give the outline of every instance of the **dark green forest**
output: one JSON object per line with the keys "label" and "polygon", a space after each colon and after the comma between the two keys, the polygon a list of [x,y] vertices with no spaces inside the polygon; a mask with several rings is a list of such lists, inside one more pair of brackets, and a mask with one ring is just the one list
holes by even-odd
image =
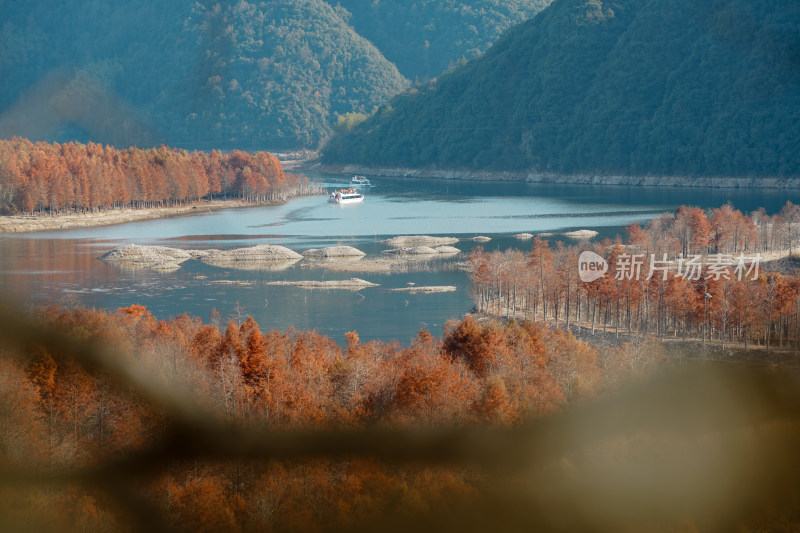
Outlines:
{"label": "dark green forest", "polygon": [[485,51],[505,30],[531,17],[549,4],[551,0],[475,0],[467,1],[445,0],[384,0],[367,2],[363,0],[338,0],[339,5],[347,9],[350,23],[358,33],[371,41],[408,79],[426,81],[439,75],[447,69],[456,65],[461,58],[470,59]]}
{"label": "dark green forest", "polygon": [[162,142],[189,148],[277,148],[314,147],[325,136],[338,113],[369,111],[406,87],[409,82],[367,41],[355,33],[331,6],[322,0],[218,3],[181,0],[172,2],[93,0],[83,2],[10,0],[0,6],[0,70],[2,74],[0,136],[16,135],[45,140],[91,140],[122,145],[151,145]]}
{"label": "dark green forest", "polygon": [[[463,2],[339,2],[319,0],[289,0],[220,2],[208,0],[176,0],[171,2],[104,0],[69,2],[62,0],[6,0],[0,3],[0,138],[16,136],[45,141],[92,141],[123,147],[168,145],[197,150],[223,149],[274,150],[318,147],[342,115],[361,116],[407,88],[414,77],[430,78],[463,57],[471,57],[485,49],[505,29],[535,12],[546,0],[471,0]],[[405,77],[385,55],[406,66],[416,63],[422,46],[427,51],[425,69],[408,69]]]}
{"label": "dark green forest", "polygon": [[537,16],[505,33],[484,55],[431,82],[393,99],[366,121],[333,138],[324,150],[325,162],[412,167],[515,170],[568,173],[655,175],[785,176],[800,175],[800,3],[793,0],[557,0]]}

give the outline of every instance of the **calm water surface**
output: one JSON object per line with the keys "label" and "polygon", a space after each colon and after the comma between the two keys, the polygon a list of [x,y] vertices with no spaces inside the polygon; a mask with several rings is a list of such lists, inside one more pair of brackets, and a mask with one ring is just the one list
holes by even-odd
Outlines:
{"label": "calm water surface", "polygon": [[[300,252],[309,248],[341,244],[352,245],[371,255],[388,248],[378,241],[395,235],[418,234],[457,236],[465,240],[479,234],[492,237],[485,249],[531,246],[512,238],[516,232],[556,232],[590,227],[611,238],[632,221],[644,221],[683,204],[714,208],[728,202],[747,212],[762,206],[774,214],[788,199],[800,204],[800,191],[786,191],[616,187],[556,186],[509,183],[477,183],[375,178],[364,203],[343,207],[327,204],[324,197],[298,199],[281,206],[236,209],[113,226],[0,237],[0,299],[27,306],[69,301],[106,310],[141,302],[162,319],[186,312],[207,319],[212,309],[219,309],[223,315],[250,314],[265,328],[316,329],[341,342],[346,331],[357,330],[362,338],[407,341],[422,327],[440,335],[445,320],[459,317],[472,308],[466,275],[455,268],[456,259],[425,263],[414,272],[399,274],[339,273],[304,267],[302,261],[283,271],[249,271],[212,267],[190,259],[179,271],[167,273],[123,269],[97,261],[96,256],[125,243],[154,244],[183,248],[232,248],[262,244],[281,244]],[[342,279],[356,276],[381,285],[356,292],[265,286],[266,281]],[[411,285],[457,285],[457,292],[414,295],[386,290]],[[343,185],[349,178],[314,174],[309,176],[333,187]],[[456,245],[466,254],[476,243],[463,240]],[[254,282],[249,285],[232,285],[229,281]]]}

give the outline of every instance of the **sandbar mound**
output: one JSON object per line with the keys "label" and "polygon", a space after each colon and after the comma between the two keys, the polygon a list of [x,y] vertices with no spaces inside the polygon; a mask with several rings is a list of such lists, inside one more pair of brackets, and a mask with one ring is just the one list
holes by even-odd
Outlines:
{"label": "sandbar mound", "polygon": [[473,241],[478,242],[487,242],[491,241],[491,238],[486,236],[476,236],[472,238]]}
{"label": "sandbar mound", "polygon": [[345,258],[329,260],[322,260],[304,261],[300,266],[304,268],[321,268],[330,271],[360,273],[377,273],[410,272],[422,267],[418,266],[441,256],[440,254],[415,255],[401,255],[393,254],[389,256],[370,258]]}
{"label": "sandbar mound", "polygon": [[569,238],[580,240],[590,239],[598,235],[598,232],[594,230],[583,229],[574,231],[564,232],[563,235]]}
{"label": "sandbar mound", "polygon": [[344,257],[348,258],[365,256],[366,254],[356,248],[349,246],[333,246],[320,249],[309,249],[303,252],[302,256],[309,258],[322,258],[327,259]]}
{"label": "sandbar mound", "polygon": [[441,254],[456,254],[461,252],[461,250],[455,247],[451,246],[439,246],[434,248],[435,251]]}
{"label": "sandbar mound", "polygon": [[98,257],[102,261],[130,268],[139,268],[166,272],[179,269],[181,263],[193,257],[190,251],[160,246],[129,244],[114,249]]}
{"label": "sandbar mound", "polygon": [[429,247],[454,244],[458,242],[459,238],[449,237],[437,237],[421,235],[416,235],[412,236],[399,236],[382,241],[382,243],[397,247],[420,247],[425,246]]}
{"label": "sandbar mound", "polygon": [[533,234],[524,232],[523,233],[519,233],[513,236],[517,239],[520,240],[529,240],[533,238]]}
{"label": "sandbar mound", "polygon": [[303,262],[301,266],[306,267],[313,265],[342,264],[357,263],[365,260],[365,256],[333,256],[331,257],[306,257],[306,261]]}
{"label": "sandbar mound", "polygon": [[313,289],[317,288],[326,289],[338,289],[357,290],[368,287],[373,287],[379,285],[359,278],[351,278],[346,280],[311,281],[278,281],[268,282],[267,285],[280,286],[293,286],[302,288]]}
{"label": "sandbar mound", "polygon": [[427,246],[417,246],[415,247],[405,247],[392,249],[388,250],[384,250],[382,253],[388,254],[401,255],[436,255],[440,253],[435,249],[431,248]]}
{"label": "sandbar mound", "polygon": [[165,247],[130,244],[114,249],[102,255],[97,259],[124,267],[133,268],[141,268],[159,271],[172,271],[180,268],[180,264],[189,259],[196,259],[213,266],[246,270],[284,270],[302,258],[299,254],[285,247],[273,245],[261,245],[231,250],[187,250]]}
{"label": "sandbar mound", "polygon": [[392,268],[389,264],[390,260],[384,257],[382,261],[374,259],[352,258],[343,258],[331,260],[320,260],[308,261],[301,263],[300,267],[306,269],[317,268],[337,272],[358,272],[362,273],[391,272]]}
{"label": "sandbar mound", "polygon": [[208,261],[207,264],[220,268],[241,271],[277,272],[285,271],[292,267],[301,260],[298,259],[291,259],[287,260],[281,260],[258,262],[238,262],[234,263],[228,262],[218,262]]}
{"label": "sandbar mound", "polygon": [[209,250],[199,258],[202,262],[219,267],[251,270],[256,269],[269,269],[279,264],[287,267],[303,257],[299,254],[283,246],[271,245],[258,245],[253,247],[228,250]]}
{"label": "sandbar mound", "polygon": [[453,286],[409,286],[411,287],[388,289],[393,292],[404,292],[413,294],[420,293],[425,293],[429,294],[434,293],[453,292],[457,290],[457,287]]}
{"label": "sandbar mound", "polygon": [[[158,263],[145,268],[155,271],[160,272],[172,272],[180,269],[180,264],[173,262],[164,262],[162,263]],[[122,264],[123,267],[127,267],[129,265]]]}

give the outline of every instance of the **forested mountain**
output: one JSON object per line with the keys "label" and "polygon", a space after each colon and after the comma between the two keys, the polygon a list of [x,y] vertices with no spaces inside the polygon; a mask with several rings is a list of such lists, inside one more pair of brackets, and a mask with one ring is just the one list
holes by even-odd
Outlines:
{"label": "forested mountain", "polygon": [[21,136],[34,140],[98,142],[122,145],[154,146],[162,143],[186,148],[257,149],[316,148],[341,114],[367,113],[407,87],[409,82],[381,52],[385,51],[412,80],[432,78],[462,57],[472,57],[486,48],[506,28],[532,15],[550,0],[499,0],[384,2],[292,0],[220,2],[181,0],[165,3],[142,0],[134,2],[89,0],[82,2],[31,0],[6,0],[0,6],[0,137]]}
{"label": "forested mountain", "polygon": [[646,0],[557,0],[534,18],[510,30],[483,56],[421,88],[401,95],[348,133],[334,138],[327,146],[323,158],[328,162],[447,168],[525,170],[582,173],[668,174],[673,175],[787,176],[800,174],[800,4],[792,0]]}
{"label": "forested mountain", "polygon": [[385,57],[394,63],[403,75],[410,79],[427,80],[439,75],[462,57],[469,59],[484,51],[506,29],[529,18],[549,4],[551,0],[470,0],[466,1],[448,0],[384,0],[372,2],[361,0],[338,0],[339,4],[351,13],[350,23],[359,34],[367,38],[379,48]]}
{"label": "forested mountain", "polygon": [[240,148],[247,149],[313,147],[327,134],[338,113],[369,111],[403,89],[408,83],[374,46],[354,32],[335,9],[322,0],[218,3],[209,1],[178,0],[170,2],[103,0],[77,2],[33,0],[5,0],[0,6],[0,137],[23,136],[38,140],[90,140],[123,146],[164,144],[192,148]]}

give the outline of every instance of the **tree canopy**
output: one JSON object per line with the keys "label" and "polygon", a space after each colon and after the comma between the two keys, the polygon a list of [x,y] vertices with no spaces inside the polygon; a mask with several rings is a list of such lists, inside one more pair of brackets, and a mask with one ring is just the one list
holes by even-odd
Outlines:
{"label": "tree canopy", "polygon": [[800,9],[794,1],[717,0],[699,3],[686,0],[557,0],[534,18],[508,31],[482,56],[424,86],[397,97],[356,128],[333,137],[324,150],[325,162],[389,166],[517,170],[570,173],[649,175],[792,176],[800,175],[800,76],[797,35],[800,28]]}
{"label": "tree canopy", "polygon": [[187,148],[254,149],[314,148],[329,132],[339,113],[367,112],[407,86],[408,82],[380,52],[351,28],[334,8],[322,0],[220,3],[207,1],[148,2],[90,1],[80,3],[9,0],[0,7],[3,24],[0,34],[0,73],[14,72],[14,76],[4,75],[0,95],[0,137],[23,136],[34,140],[99,142],[125,146],[153,146],[162,143]]}
{"label": "tree canopy", "polygon": [[89,0],[78,3],[10,0],[0,5],[0,72],[4,73],[0,95],[0,137],[18,136],[43,141],[91,141],[123,147],[168,145],[191,149],[243,149],[247,150],[317,148],[342,116],[368,113],[409,86],[407,78],[428,80],[461,59],[478,55],[507,28],[532,15],[549,0],[498,0],[383,2],[293,0],[220,2],[183,0],[168,3]]}
{"label": "tree canopy", "polygon": [[0,140],[0,214],[41,211],[53,213],[69,210],[94,210],[100,208],[127,206],[143,207],[169,205],[218,195],[238,197],[258,203],[276,198],[276,193],[295,187],[308,179],[285,173],[277,157],[267,152],[248,153],[236,149],[225,155],[215,149],[210,152],[189,151],[162,146],[149,149],[128,148],[122,150],[93,143],[33,143],[25,139],[15,138],[9,141]]}
{"label": "tree canopy", "polygon": [[348,10],[349,22],[359,34],[367,38],[381,50],[385,57],[394,63],[403,75],[412,80],[429,80],[454,65],[462,58],[468,59],[479,55],[508,28],[529,18],[549,4],[551,0],[470,0],[466,1],[448,0],[384,0],[377,2],[365,2],[361,0],[338,0],[339,4]]}

